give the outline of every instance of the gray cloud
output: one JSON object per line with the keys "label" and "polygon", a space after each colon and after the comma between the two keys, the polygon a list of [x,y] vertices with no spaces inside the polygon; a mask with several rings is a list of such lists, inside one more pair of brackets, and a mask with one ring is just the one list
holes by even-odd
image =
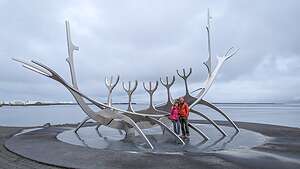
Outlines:
{"label": "gray cloud", "polygon": [[[299,49],[298,45],[300,37],[298,19],[300,2],[295,0],[281,1],[235,1],[231,0],[215,1],[199,1],[195,0],[183,1],[64,1],[14,1],[2,0],[0,4],[0,17],[1,21],[0,42],[0,98],[4,100],[25,99],[71,100],[71,96],[55,82],[22,69],[19,65],[11,61],[10,57],[38,60],[53,68],[68,80],[70,79],[67,65],[65,61],[67,53],[64,20],[70,20],[73,41],[80,47],[80,51],[75,54],[76,68],[81,90],[95,98],[104,99],[106,91],[103,81],[105,76],[120,74],[124,81],[137,79],[141,81],[156,80],[161,76],[176,75],[176,69],[192,67],[194,71],[190,80],[190,86],[191,90],[199,87],[206,76],[206,70],[202,63],[207,57],[207,39],[205,29],[207,8],[210,8],[213,17],[212,28],[213,56],[224,54],[229,47],[235,46],[240,48],[240,52],[225,64],[212,89],[208,93],[207,98],[214,101],[283,101],[300,100],[299,96],[300,92],[296,87],[300,85]],[[178,76],[176,87],[173,91],[175,97],[183,94],[182,81]],[[116,99],[126,99],[120,85],[115,92]],[[141,101],[146,96],[140,86],[137,92],[136,99]],[[163,100],[166,96],[161,86],[160,91],[156,96],[156,100]]]}

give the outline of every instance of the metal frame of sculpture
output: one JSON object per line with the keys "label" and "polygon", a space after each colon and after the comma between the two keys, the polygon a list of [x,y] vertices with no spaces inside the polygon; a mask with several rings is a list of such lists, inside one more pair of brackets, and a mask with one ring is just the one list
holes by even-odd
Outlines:
{"label": "metal frame of sculpture", "polygon": [[[160,126],[164,132],[167,131],[183,145],[186,144],[179,136],[172,131],[164,121],[166,121],[169,109],[173,103],[170,90],[175,81],[175,76],[171,77],[171,82],[167,76],[164,81],[161,77],[160,80],[161,84],[167,89],[167,102],[158,106],[153,105],[153,95],[158,87],[158,81],[150,82],[147,88],[145,81],[142,83],[145,90],[149,95],[149,106],[146,110],[134,111],[132,104],[132,96],[138,85],[138,81],[134,81],[134,85],[131,87],[131,81],[128,82],[128,88],[124,82],[122,82],[122,86],[128,97],[128,106],[127,110],[120,109],[113,106],[112,101],[112,93],[120,79],[119,75],[113,83],[113,76],[109,79],[105,78],[105,83],[108,90],[107,104],[95,100],[85,95],[79,90],[76,78],[73,53],[76,50],[80,49],[72,43],[69,22],[65,21],[66,28],[68,52],[68,56],[66,60],[69,65],[72,84],[70,84],[66,81],[53,70],[47,66],[36,61],[26,62],[16,59],[12,59],[21,63],[26,68],[52,79],[62,84],[72,95],[83,111],[88,116],[75,128],[74,132],[77,132],[87,121],[91,119],[97,122],[96,130],[102,125],[119,130],[122,134],[122,129],[126,133],[125,138],[132,138],[135,134],[135,130],[143,137],[148,146],[152,149],[154,148],[152,144],[142,130],[142,129],[149,128],[156,126]],[[197,89],[198,93],[194,98],[189,92],[187,81],[192,72],[191,67],[187,73],[183,68],[182,74],[177,70],[177,75],[184,80],[186,94],[183,96],[189,105],[191,112],[204,118],[216,128],[223,136],[228,135],[214,121],[204,114],[194,109],[194,106],[199,104],[204,105],[218,112],[226,118],[239,133],[239,130],[233,121],[222,111],[214,105],[203,99],[203,98],[213,83],[224,62],[237,53],[238,49],[232,52],[233,47],[227,51],[225,55],[221,57],[217,57],[217,64],[213,70],[212,63],[210,36],[210,20],[211,18],[208,11],[208,21],[206,29],[208,36],[208,60],[204,64],[206,65],[208,72],[207,78],[204,83],[204,87]],[[201,130],[192,124],[190,122],[188,125],[205,140],[209,139]],[[85,100],[87,100],[100,109],[98,112],[91,109]]]}

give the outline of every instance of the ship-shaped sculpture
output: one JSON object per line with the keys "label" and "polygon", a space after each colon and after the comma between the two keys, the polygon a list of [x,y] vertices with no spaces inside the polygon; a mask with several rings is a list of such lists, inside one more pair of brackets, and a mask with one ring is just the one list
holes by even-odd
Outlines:
{"label": "ship-shaped sculpture", "polygon": [[[168,119],[169,110],[173,103],[173,99],[170,90],[175,81],[175,76],[170,77],[160,78],[160,83],[167,89],[167,102],[155,106],[153,103],[153,93],[157,90],[159,83],[158,81],[146,83],[143,82],[143,86],[145,90],[149,95],[150,99],[149,107],[145,110],[135,111],[132,106],[132,96],[138,85],[138,81],[130,82],[126,83],[122,82],[123,89],[124,89],[128,96],[128,106],[127,110],[116,108],[112,103],[112,93],[120,79],[119,75],[114,82],[113,77],[105,79],[105,83],[108,89],[108,95],[106,104],[95,100],[87,96],[80,91],[78,86],[74,64],[74,58],[73,54],[74,50],[80,50],[77,46],[73,44],[71,39],[70,26],[68,21],[66,21],[67,44],[68,50],[68,56],[66,60],[70,69],[71,79],[71,84],[69,83],[56,72],[52,69],[45,65],[36,61],[27,62],[16,59],[12,59],[18,62],[22,63],[23,67],[38,73],[56,81],[63,85],[72,95],[83,111],[87,116],[74,130],[75,133],[90,119],[94,120],[97,124],[96,129],[98,130],[100,126],[105,126],[126,132],[125,138],[133,138],[136,130],[142,138],[143,137],[150,149],[154,148],[152,144],[142,130],[156,126],[160,126],[164,132],[169,132],[180,143],[184,145],[185,144],[184,140],[175,133],[166,122]],[[223,136],[227,135],[215,121],[199,111],[195,110],[194,106],[199,104],[204,105],[218,112],[228,120],[238,133],[239,130],[235,123],[221,110],[219,108],[205,100],[204,97],[212,85],[223,64],[230,58],[238,52],[231,47],[222,57],[217,57],[217,64],[213,69],[212,62],[210,36],[210,20],[211,18],[208,11],[208,20],[206,28],[208,36],[208,60],[204,63],[207,68],[208,72],[207,78],[204,82],[204,86],[195,91],[199,93],[195,96],[192,96],[189,91],[188,84],[188,79],[193,71],[191,67],[187,72],[185,68],[181,72],[177,70],[178,76],[183,79],[185,86],[185,95],[183,96],[189,106],[191,113],[198,115],[205,119],[217,129]],[[208,136],[193,124],[189,123],[189,127],[201,136],[205,140],[209,140]],[[90,102],[100,110],[98,111],[94,111],[85,100]]]}

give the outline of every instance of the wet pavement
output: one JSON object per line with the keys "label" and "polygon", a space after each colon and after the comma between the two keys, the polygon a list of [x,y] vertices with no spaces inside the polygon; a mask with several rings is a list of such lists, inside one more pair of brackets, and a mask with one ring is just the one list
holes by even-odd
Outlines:
{"label": "wet pavement", "polygon": [[[122,140],[124,136],[117,131],[113,133],[109,129],[101,128],[99,133],[91,126],[79,130],[79,138],[72,134],[71,130],[74,126],[69,127],[65,126],[57,126],[29,131],[12,137],[6,136],[5,147],[17,154],[20,159],[29,158],[40,163],[49,164],[69,168],[87,168],[91,169],[108,168],[116,169],[123,168],[131,168],[135,169],[146,168],[180,168],[184,169],[189,168],[221,169],[225,168],[236,169],[248,169],[252,168],[265,169],[287,169],[300,168],[299,160],[300,154],[300,129],[287,127],[250,123],[238,122],[238,127],[243,128],[239,134],[235,135],[233,130],[227,122],[218,122],[229,136],[222,138],[221,134],[209,125],[199,125],[197,126],[206,132],[211,139],[206,142],[202,142],[202,137],[191,132],[191,137],[186,146],[179,146],[172,137],[161,135],[160,128],[155,128],[150,131],[146,131],[147,134],[151,133],[150,141],[155,145],[155,149],[151,150],[147,149],[145,144],[140,137],[136,137],[134,143]],[[60,137],[63,141],[56,138]],[[45,168],[50,167],[45,165]]]}
{"label": "wet pavement", "polygon": [[222,129],[229,135],[224,137],[220,132],[210,125],[205,124],[197,125],[197,127],[207,134],[210,140],[205,140],[198,134],[192,130],[188,139],[184,139],[186,145],[182,145],[166,131],[164,136],[160,127],[156,127],[149,129],[145,129],[143,130],[154,147],[154,150],[148,150],[144,140],[139,136],[134,137],[131,141],[124,140],[125,134],[113,129],[103,126],[96,130],[94,126],[86,127],[80,129],[77,134],[71,129],[64,131],[57,135],[58,140],[67,143],[91,148],[102,149],[106,149],[118,151],[125,151],[144,152],[144,151],[156,153],[165,153],[200,152],[207,152],[223,150],[251,148],[263,144],[266,140],[268,138],[258,133],[243,129],[238,133],[236,133],[235,129],[231,127],[222,127]]}

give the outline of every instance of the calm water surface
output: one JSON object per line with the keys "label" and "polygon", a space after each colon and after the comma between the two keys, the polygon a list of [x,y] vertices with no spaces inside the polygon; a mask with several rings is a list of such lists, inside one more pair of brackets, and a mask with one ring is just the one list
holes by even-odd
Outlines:
{"label": "calm water surface", "polygon": [[[77,105],[65,105],[61,106],[8,106],[0,107],[0,126],[33,126],[42,125],[46,123],[56,124],[73,123],[77,123],[87,116],[85,115]],[[229,115],[233,120],[237,121],[252,122],[270,124],[280,125],[294,127],[300,127],[300,104],[218,104],[217,106]],[[197,109],[203,113],[216,120],[220,120],[225,119],[216,112],[206,107],[202,106],[198,106]],[[133,105],[136,110],[145,108],[148,106],[145,104]],[[191,114],[190,119],[202,119],[196,115]],[[116,106],[124,109],[128,106],[124,105],[116,105]]]}

